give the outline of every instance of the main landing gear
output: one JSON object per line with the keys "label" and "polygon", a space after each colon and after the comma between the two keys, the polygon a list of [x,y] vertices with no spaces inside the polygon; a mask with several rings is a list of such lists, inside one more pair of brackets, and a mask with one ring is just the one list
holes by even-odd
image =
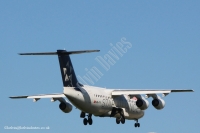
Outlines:
{"label": "main landing gear", "polygon": [[86,114],[85,116],[85,112],[81,112],[80,117],[85,119],[83,119],[83,124],[85,125],[90,124],[88,125],[92,125],[93,121],[92,118],[92,114],[88,114],[88,116],[87,114],[88,118],[85,118]]}
{"label": "main landing gear", "polygon": [[120,118],[116,118],[116,123],[119,124],[120,124],[120,121],[123,125],[125,123],[125,119],[123,115],[121,115]]}
{"label": "main landing gear", "polygon": [[115,117],[117,115],[116,119],[116,123],[119,124],[120,124],[120,121],[123,125],[125,123],[125,119],[123,109],[114,107],[113,106],[112,111],[110,117]]}
{"label": "main landing gear", "polygon": [[138,119],[134,125],[136,127],[140,127],[140,123],[138,123]]}

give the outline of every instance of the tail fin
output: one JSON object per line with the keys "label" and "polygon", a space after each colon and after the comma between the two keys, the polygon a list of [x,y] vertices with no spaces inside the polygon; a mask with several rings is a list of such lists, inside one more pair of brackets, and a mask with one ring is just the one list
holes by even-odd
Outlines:
{"label": "tail fin", "polygon": [[93,52],[98,52],[101,50],[92,50],[76,51],[68,51],[68,52],[65,50],[57,50],[57,52],[49,52],[33,53],[20,53],[20,55],[58,55],[59,62],[60,66],[60,68],[63,84],[64,87],[77,87],[82,86],[78,81],[76,77],[75,72],[73,68],[73,66],[69,55],[72,54],[88,53]]}

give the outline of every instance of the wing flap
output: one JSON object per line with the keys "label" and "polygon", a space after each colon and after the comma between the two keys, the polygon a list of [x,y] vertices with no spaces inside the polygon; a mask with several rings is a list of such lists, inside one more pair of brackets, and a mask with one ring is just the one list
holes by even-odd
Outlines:
{"label": "wing flap", "polygon": [[189,89],[187,90],[171,90],[171,92],[194,92],[194,90]]}
{"label": "wing flap", "polygon": [[8,97],[14,99],[27,98],[29,96],[10,96],[12,97]]}

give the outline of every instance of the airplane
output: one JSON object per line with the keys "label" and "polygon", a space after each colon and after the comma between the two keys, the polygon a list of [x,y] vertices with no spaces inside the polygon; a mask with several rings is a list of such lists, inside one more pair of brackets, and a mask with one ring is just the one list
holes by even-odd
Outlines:
{"label": "airplane", "polygon": [[35,102],[43,98],[50,98],[52,102],[58,101],[60,102],[59,107],[64,113],[69,113],[72,111],[73,105],[80,110],[80,118],[83,118],[83,124],[86,125],[88,124],[91,125],[93,124],[92,116],[103,117],[112,117],[116,119],[116,124],[124,124],[126,120],[134,120],[136,121],[134,125],[136,127],[140,127],[138,120],[144,116],[144,112],[149,106],[149,102],[145,99],[152,97],[153,99],[151,103],[155,109],[160,110],[165,107],[165,102],[158,94],[165,96],[173,92],[194,92],[190,89],[179,89],[175,90],[173,89],[169,90],[143,89],[108,89],[94,86],[84,85],[77,80],[70,57],[70,55],[75,54],[87,53],[94,52],[98,52],[101,50],[88,50],[74,51],[58,50],[55,52],[27,53],[19,53],[19,55],[57,55],[58,57],[62,79],[63,85],[63,93],[45,94],[34,95],[16,96],[12,96],[9,98],[15,99],[19,99],[24,98],[31,99]]}

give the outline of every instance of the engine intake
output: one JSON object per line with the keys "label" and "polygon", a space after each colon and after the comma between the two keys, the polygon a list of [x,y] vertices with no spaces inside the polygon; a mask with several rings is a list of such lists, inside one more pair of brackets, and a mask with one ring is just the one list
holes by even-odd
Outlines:
{"label": "engine intake", "polygon": [[59,108],[65,113],[67,113],[71,112],[72,108],[72,105],[66,102],[62,102],[59,104]]}
{"label": "engine intake", "polygon": [[137,107],[141,109],[142,110],[146,110],[148,108],[149,104],[149,102],[142,97],[142,100],[140,97],[136,102]]}
{"label": "engine intake", "polygon": [[156,109],[160,110],[164,108],[165,106],[165,101],[163,99],[159,98],[156,98],[152,100],[152,104]]}

